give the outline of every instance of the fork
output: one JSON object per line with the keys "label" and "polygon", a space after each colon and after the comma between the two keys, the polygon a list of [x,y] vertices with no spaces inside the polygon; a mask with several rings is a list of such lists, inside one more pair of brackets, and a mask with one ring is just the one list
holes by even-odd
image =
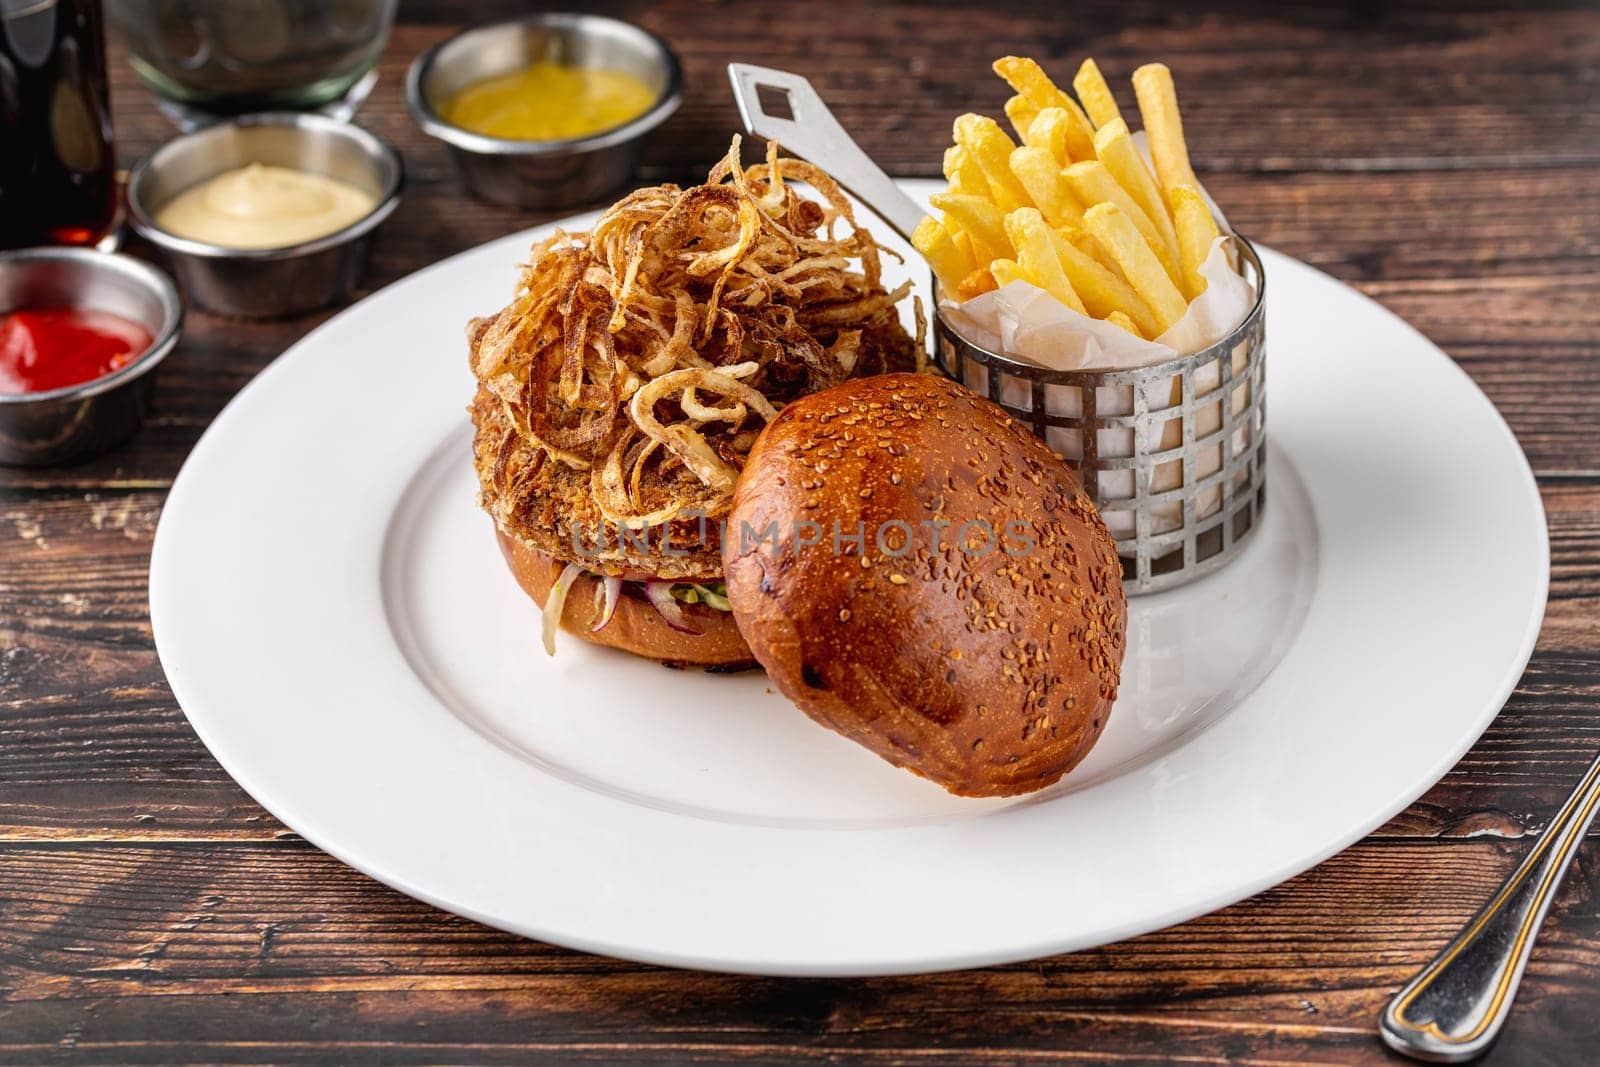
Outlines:
{"label": "fork", "polygon": [[1452,942],[1390,1001],[1380,1020],[1381,1038],[1394,1050],[1417,1059],[1438,1062],[1460,1062],[1480,1056],[1494,1040],[1506,1020],[1541,925],[1576,852],[1600,806],[1600,759],[1598,755],[1538,842],[1494,896]]}

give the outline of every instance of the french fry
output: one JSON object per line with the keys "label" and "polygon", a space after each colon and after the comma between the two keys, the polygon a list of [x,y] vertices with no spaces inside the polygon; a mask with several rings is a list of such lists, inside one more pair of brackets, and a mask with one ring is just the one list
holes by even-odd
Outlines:
{"label": "french fry", "polygon": [[1122,273],[1121,267],[1114,257],[1096,241],[1086,230],[1079,228],[1075,230],[1069,227],[1063,227],[1059,230],[1077,249],[1095,261],[1126,285],[1126,279]]}
{"label": "french fry", "polygon": [[1160,233],[1171,255],[1176,257],[1179,251],[1177,237],[1165,197],[1138,151],[1133,145],[1126,124],[1120,117],[1102,125],[1095,135],[1096,155],[1117,181],[1132,197]]}
{"label": "french fry", "polygon": [[1187,309],[1187,303],[1135,225],[1117,205],[1110,203],[1098,203],[1084,212],[1087,231],[1118,260],[1129,283],[1154,313],[1158,330],[1154,337],[1164,332],[1182,317]]}
{"label": "french fry", "polygon": [[1065,135],[1067,151],[1072,159],[1084,159],[1093,158],[1093,125],[1076,102],[1067,97],[1064,109],[1067,119]]}
{"label": "french fry", "polygon": [[1193,300],[1206,290],[1208,283],[1198,270],[1219,235],[1219,230],[1209,208],[1196,187],[1187,185],[1180,185],[1172,188],[1171,195],[1176,216],[1176,226],[1183,272],[1183,288],[1187,298]]}
{"label": "french fry", "polygon": [[1036,105],[1020,93],[1009,98],[1004,107],[1005,112],[1017,134],[1019,140],[1026,140],[1027,132],[1040,110]]}
{"label": "french fry", "polygon": [[1029,100],[1039,109],[1050,107],[1064,107],[1068,95],[1054,83],[1035,60],[1025,57],[1007,56],[996,60],[992,66],[993,71],[1017,92]]}
{"label": "french fry", "polygon": [[1101,261],[1104,266],[1115,273],[1120,272],[1114,261],[1110,259],[1081,225],[1064,225],[1056,228],[1059,235],[1070,242],[1084,254]]}
{"label": "french fry", "polygon": [[946,228],[958,227],[969,235],[976,263],[985,264],[994,259],[1012,257],[1013,249],[1007,236],[1004,223],[1005,215],[991,200],[970,195],[936,194],[931,199],[932,204],[947,215]]}
{"label": "french fry", "polygon": [[1050,226],[1081,225],[1082,209],[1071,189],[1061,174],[1060,168],[1050,150],[1040,146],[1026,145],[1013,150],[1010,159],[1010,168]]}
{"label": "french fry", "polygon": [[1192,174],[1170,71],[1159,63],[1139,67],[1132,80],[1150,143],[1150,161],[1137,147],[1107,82],[1093,59],[1085,60],[1072,80],[1077,99],[1055,84],[1035,60],[1010,55],[994,62],[994,70],[1015,92],[1004,108],[1017,140],[992,119],[971,113],[957,118],[943,164],[950,190],[931,199],[943,218],[922,220],[912,242],[939,278],[941,288],[964,300],[1015,281],[1029,281],[1072,310],[1107,321],[1140,338],[1158,338],[1180,319],[1207,284],[1198,269],[1218,236],[1217,226]]}
{"label": "french fry", "polygon": [[1067,307],[1082,314],[1088,314],[1084,304],[1068,279],[1052,238],[1053,232],[1037,208],[1023,208],[1008,214],[1005,221],[1007,234],[1017,251],[1017,260],[1031,280]]}
{"label": "french fry", "polygon": [[[1103,265],[1094,253],[1104,253],[1087,233],[1062,228],[1052,232],[1057,254],[1071,283],[1092,316],[1107,317],[1114,313],[1121,314],[1135,324],[1141,336],[1153,337],[1159,332],[1154,314],[1116,269]],[[1079,246],[1079,239],[1089,245],[1089,251]]]}
{"label": "french fry", "polygon": [[1015,145],[993,119],[969,113],[958,117],[954,124],[955,142],[965,149],[981,169],[988,183],[992,198],[1001,211],[1006,213],[1031,204],[1024,189],[1010,170],[1009,157]]}
{"label": "french fry", "polygon": [[1100,203],[1112,203],[1127,217],[1148,244],[1172,282],[1176,284],[1181,275],[1175,246],[1169,247],[1159,231],[1132,197],[1111,174],[1103,163],[1096,160],[1071,164],[1063,173],[1069,185],[1082,204],[1091,206]]}
{"label": "french fry", "polygon": [[987,267],[974,269],[957,287],[957,298],[962,301],[971,299],[985,292],[993,291],[997,286],[995,279]]}
{"label": "french fry", "polygon": [[960,228],[951,228],[947,223],[946,228],[950,233],[951,240],[965,261],[976,264],[977,260],[974,251],[970,235]]}
{"label": "french fry", "polygon": [[1125,283],[1120,266],[1112,256],[1094,240],[1092,236],[1080,226],[1067,225],[1057,228],[1057,232],[1078,250]]}
{"label": "french fry", "polygon": [[1059,108],[1046,108],[1036,114],[1023,141],[1025,146],[1047,149],[1059,169],[1071,161],[1066,146],[1066,112]]}
{"label": "french fry", "polygon": [[944,226],[937,220],[931,217],[924,217],[918,224],[912,236],[913,247],[925,258],[937,277],[942,287],[952,290],[976,267],[976,263],[962,253]]}
{"label": "french fry", "polygon": [[1120,311],[1113,311],[1105,316],[1105,321],[1117,325],[1136,337],[1143,339],[1143,335],[1133,321],[1126,315]]}
{"label": "french fry", "polygon": [[990,263],[989,270],[998,287],[1003,287],[1013,281],[1033,282],[1033,280],[1016,261],[1009,259],[996,259]]}
{"label": "french fry", "polygon": [[1135,71],[1132,79],[1158,177],[1170,203],[1172,190],[1180,185],[1199,186],[1190,165],[1171,72],[1165,65],[1157,63],[1141,66]]}
{"label": "french fry", "polygon": [[976,183],[971,173],[958,172],[949,182],[949,191],[957,195],[972,195],[987,199],[991,199],[991,191],[981,172],[976,173]]}
{"label": "french fry", "polygon": [[1072,84],[1085,111],[1096,127],[1103,127],[1121,117],[1114,96],[1094,60],[1089,58],[1084,60],[1073,80]]}
{"label": "french fry", "polygon": [[953,194],[989,197],[990,193],[988,183],[981,170],[966,149],[959,145],[953,145],[946,149],[943,160],[943,171]]}
{"label": "french fry", "polygon": [[1067,113],[1065,133],[1068,149],[1074,159],[1092,158],[1092,140],[1094,128],[1076,101],[1054,84],[1037,62],[1029,58],[1010,56],[994,61],[993,70],[1018,93],[1034,104],[1037,109],[1059,108]]}

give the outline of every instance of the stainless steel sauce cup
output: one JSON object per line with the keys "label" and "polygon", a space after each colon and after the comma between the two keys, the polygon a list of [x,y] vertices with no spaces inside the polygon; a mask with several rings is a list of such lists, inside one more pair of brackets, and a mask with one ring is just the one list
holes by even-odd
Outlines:
{"label": "stainless steel sauce cup", "polygon": [[[407,105],[423,130],[446,144],[470,194],[482,200],[534,209],[560,209],[603,201],[631,180],[641,156],[646,136],[677,109],[682,99],[682,76],[678,58],[660,37],[628,23],[600,16],[569,13],[541,13],[490,23],[463,31],[422,54],[412,64],[406,82]],[[656,102],[649,111],[626,124],[585,137],[548,141],[514,140],[481,135],[447,122],[438,111],[439,103],[473,82],[522,69],[540,60],[611,70],[635,76],[656,91]]]}
{"label": "stainless steel sauce cup", "polygon": [[183,309],[175,284],[163,271],[127,256],[72,248],[35,248],[0,254],[0,314],[29,307],[74,306],[110,312],[141,325],[153,337],[153,344],[130,364],[102,377],[61,389],[16,395],[0,394],[0,465],[35,466],[63,463],[104,452],[126,441],[141,425],[153,392],[156,368],[176,344],[183,322]]}
{"label": "stainless steel sauce cup", "polygon": [[[192,304],[205,310],[247,318],[278,318],[310,311],[345,299],[361,279],[374,231],[397,207],[404,176],[400,158],[388,145],[363,129],[315,114],[264,113],[245,116],[177,137],[137,164],[129,176],[127,193],[131,225],[162,251]],[[171,198],[203,181],[251,163],[279,166],[320,174],[353,184],[373,195],[376,204],[368,214],[347,227],[317,239],[277,248],[239,249],[183,238],[160,229],[154,216]]]}

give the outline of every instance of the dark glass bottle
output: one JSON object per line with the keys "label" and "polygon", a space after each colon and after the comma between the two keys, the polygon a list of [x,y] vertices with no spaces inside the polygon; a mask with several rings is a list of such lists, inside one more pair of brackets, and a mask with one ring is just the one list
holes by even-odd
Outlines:
{"label": "dark glass bottle", "polygon": [[43,244],[94,245],[107,235],[116,223],[117,186],[108,97],[104,39],[100,0],[0,0],[0,249]]}

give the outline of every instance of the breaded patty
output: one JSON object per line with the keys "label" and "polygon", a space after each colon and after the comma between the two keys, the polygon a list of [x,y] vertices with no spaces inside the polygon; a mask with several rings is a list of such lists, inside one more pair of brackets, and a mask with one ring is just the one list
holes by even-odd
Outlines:
{"label": "breaded patty", "polygon": [[[505,534],[564,562],[577,562],[592,572],[636,579],[651,577],[687,581],[714,581],[721,578],[722,523],[727,509],[703,517],[696,516],[626,536],[603,518],[592,495],[590,474],[553,458],[515,432],[500,399],[480,384],[471,407],[475,468],[480,482],[480,503]],[[916,369],[915,348],[896,323],[876,327],[858,376]],[[470,328],[469,344],[476,348],[490,320],[480,318]]]}
{"label": "breaded patty", "polygon": [[577,562],[593,572],[628,578],[656,577],[688,581],[713,581],[721,578],[720,516],[676,522],[635,535],[635,540],[624,541],[617,529],[604,520],[592,496],[589,472],[575,469],[553,458],[516,435],[500,400],[481,385],[470,409],[475,429],[473,444],[475,466],[480,482],[480,502],[504,533],[537,550],[567,562]]}

